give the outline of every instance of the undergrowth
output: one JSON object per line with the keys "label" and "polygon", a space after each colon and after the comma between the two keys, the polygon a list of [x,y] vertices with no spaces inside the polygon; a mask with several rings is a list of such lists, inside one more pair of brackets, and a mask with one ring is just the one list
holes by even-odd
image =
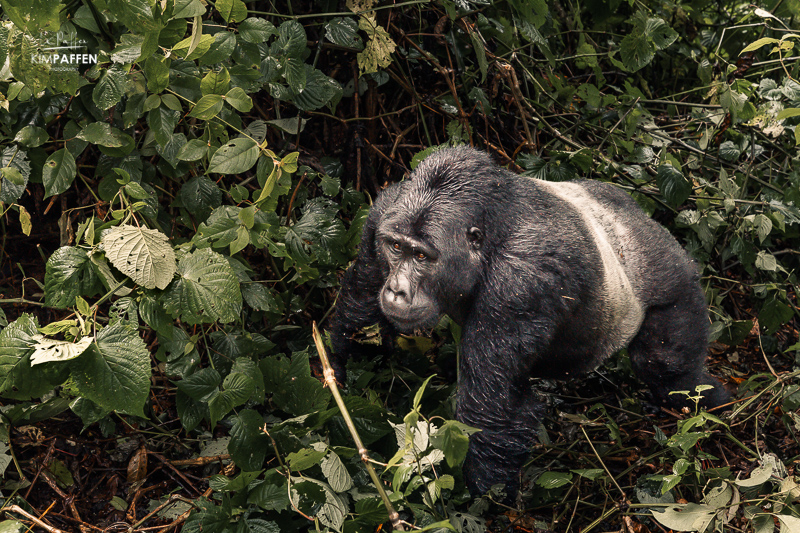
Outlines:
{"label": "undergrowth", "polygon": [[[537,382],[534,389],[550,406],[524,474],[519,508],[500,506],[502,487],[478,500],[468,497],[460,470],[470,429],[453,421],[454,334],[446,319],[428,338],[401,338],[395,354],[350,364],[343,401],[403,527],[468,531],[662,531],[800,531],[800,520],[797,307],[800,175],[796,169],[799,107],[796,2],[703,4],[589,0],[580,4],[527,1],[300,1],[288,5],[236,0],[92,0],[59,2],[0,0],[0,357],[4,529],[18,531],[32,524],[94,531],[122,521],[128,528],[197,531],[374,531],[390,519],[330,392],[323,384],[310,324],[331,316],[340,273],[354,256],[370,201],[385,182],[400,180],[431,146],[468,143],[488,150],[503,164],[526,175],[551,180],[588,177],[616,183],[681,240],[699,263],[710,310],[712,370],[740,393],[728,412],[653,412],[622,357],[585,379],[568,384]],[[101,442],[116,443],[108,457]]]}

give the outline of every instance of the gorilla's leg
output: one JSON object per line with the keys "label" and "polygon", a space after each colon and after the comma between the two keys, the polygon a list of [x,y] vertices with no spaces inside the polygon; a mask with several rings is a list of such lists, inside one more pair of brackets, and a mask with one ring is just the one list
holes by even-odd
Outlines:
{"label": "gorilla's leg", "polygon": [[700,287],[679,301],[649,308],[639,332],[629,345],[628,350],[635,373],[651,390],[657,402],[674,406],[682,406],[688,403],[683,395],[669,395],[669,391],[684,390],[694,394],[696,385],[712,385],[714,389],[702,392],[704,398],[701,403],[704,407],[714,407],[728,402],[731,398],[723,385],[703,369],[707,351],[708,325],[706,305]]}

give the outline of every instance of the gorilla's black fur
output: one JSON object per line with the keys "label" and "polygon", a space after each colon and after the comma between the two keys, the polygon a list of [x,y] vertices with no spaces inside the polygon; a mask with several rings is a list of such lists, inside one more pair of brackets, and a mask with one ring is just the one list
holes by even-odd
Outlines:
{"label": "gorilla's black fur", "polygon": [[505,483],[510,494],[516,493],[518,472],[535,437],[537,406],[530,393],[528,377],[567,378],[595,367],[606,357],[627,345],[634,369],[660,403],[677,403],[671,390],[693,390],[698,383],[716,386],[706,393],[705,405],[720,405],[729,399],[722,385],[703,370],[708,334],[707,310],[696,266],[670,233],[647,217],[627,194],[607,184],[591,181],[554,183],[518,176],[495,165],[485,154],[465,147],[437,151],[420,164],[410,179],[389,187],[377,197],[365,225],[358,259],[346,272],[331,330],[334,350],[341,358],[359,350],[352,338],[359,329],[379,323],[386,335],[434,325],[443,313],[462,325],[457,411],[457,419],[483,430],[472,436],[464,473],[472,494],[484,493],[492,484]]}

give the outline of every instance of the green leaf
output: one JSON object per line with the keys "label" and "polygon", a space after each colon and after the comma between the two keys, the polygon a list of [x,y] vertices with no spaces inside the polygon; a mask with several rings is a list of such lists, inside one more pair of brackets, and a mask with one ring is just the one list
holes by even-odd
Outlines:
{"label": "green leaf", "polygon": [[759,251],[755,260],[755,266],[761,270],[770,271],[776,271],[778,268],[777,260],[773,255],[763,250]]}
{"label": "green leaf", "polygon": [[294,452],[287,455],[286,460],[288,466],[294,471],[301,471],[307,469],[320,463],[327,453],[326,451],[319,451],[308,448],[304,448],[296,452]]}
{"label": "green leaf", "polygon": [[190,324],[209,323],[219,320],[224,323],[231,322],[237,319],[241,310],[242,298],[237,277],[223,256],[207,248],[185,255],[178,264],[178,277],[164,294],[164,307],[172,316],[177,317]]}
{"label": "green leaf", "polygon": [[754,216],[752,223],[755,229],[756,229],[759,240],[762,244],[765,239],[770,233],[773,227],[771,219],[767,216],[763,214],[758,214]]}
{"label": "green leaf", "polygon": [[758,316],[760,326],[764,328],[763,333],[767,335],[773,334],[778,330],[780,326],[791,320],[794,315],[793,309],[785,303],[775,298],[764,302]]}
{"label": "green leaf", "polygon": [[193,38],[191,37],[184,39],[174,45],[172,52],[188,61],[196,60],[206,54],[210,49],[215,40],[213,36],[209,35],[202,35],[197,42],[195,47],[192,50]]}
{"label": "green leaf", "polygon": [[173,18],[191,18],[204,15],[206,13],[207,9],[200,0],[176,0],[173,13]]}
{"label": "green leaf", "polygon": [[231,455],[231,459],[244,471],[255,471],[261,468],[265,459],[269,443],[269,439],[262,429],[264,425],[264,418],[257,411],[245,409],[232,416],[231,420],[232,424],[230,433],[231,439],[228,445],[228,450]]}
{"label": "green leaf", "polygon": [[102,290],[102,284],[93,269],[90,260],[85,251],[74,247],[61,247],[52,254],[47,262],[44,282],[45,302],[48,307],[63,308],[74,305],[76,296],[92,296]]}
{"label": "green leaf", "polygon": [[573,476],[571,473],[566,472],[544,471],[536,481],[536,485],[537,485],[546,489],[555,489],[571,483]]}
{"label": "green leaf", "polygon": [[209,172],[225,174],[239,174],[247,171],[256,163],[259,153],[258,145],[250,139],[246,138],[237,138],[219,148],[214,154],[209,164]]}
{"label": "green leaf", "polygon": [[222,394],[232,407],[237,407],[243,404],[249,400],[255,390],[255,383],[252,377],[243,372],[233,372],[224,378],[223,385],[223,389]]}
{"label": "green leaf", "polygon": [[787,108],[782,110],[777,114],[776,119],[781,120],[797,116],[800,116],[800,108]]}
{"label": "green leaf", "polygon": [[19,32],[11,32],[11,37],[8,43],[7,58],[13,74],[18,81],[10,86],[7,96],[9,101],[21,96],[24,87],[28,89],[35,94],[48,86],[50,82],[51,63],[34,61],[34,57],[40,53],[39,49],[40,45],[37,39],[30,35]]}
{"label": "green leaf", "polygon": [[45,188],[45,198],[62,193],[70,187],[77,174],[77,169],[75,160],[71,153],[66,148],[62,148],[49,156],[45,162],[42,172],[42,177]]}
{"label": "green leaf", "polygon": [[163,94],[160,98],[164,106],[171,110],[179,113],[183,113],[183,108],[178,98],[171,94]]}
{"label": "green leaf", "polygon": [[320,72],[309,65],[305,65],[306,71],[306,81],[305,88],[298,94],[294,98],[294,104],[303,111],[312,111],[332,102],[336,101],[341,97],[342,89],[338,82]]}
{"label": "green leaf", "polygon": [[166,235],[156,230],[130,225],[121,225],[112,228],[103,235],[102,242],[108,260],[121,272],[132,279],[138,284],[149,289],[157,288],[165,289],[172,280],[176,270],[176,261],[174,252]]}
{"label": "green leaf", "polygon": [[266,122],[291,135],[296,135],[304,130],[308,120],[299,116],[295,118],[275,119]]}
{"label": "green leaf", "polygon": [[218,114],[223,109],[223,97],[216,94],[207,94],[199,100],[190,113],[190,116],[204,120],[209,120]]}
{"label": "green leaf", "polygon": [[767,37],[759,39],[745,47],[739,54],[740,56],[745,53],[754,51],[764,46],[772,44],[776,44],[780,42],[779,39]]}
{"label": "green leaf", "polygon": [[450,467],[456,467],[464,461],[468,450],[469,442],[468,434],[465,430],[467,426],[457,421],[447,420],[431,437],[431,443],[438,449],[444,452],[447,463]]}
{"label": "green leaf", "polygon": [[634,31],[624,37],[620,45],[621,58],[625,69],[631,72],[636,72],[651,62],[655,55],[655,50],[645,34]]}
{"label": "green leaf", "polygon": [[181,148],[177,154],[177,158],[182,161],[195,161],[200,159],[207,155],[209,146],[208,143],[200,139],[191,139],[184,145]]}
{"label": "green leaf", "polygon": [[128,414],[144,417],[143,408],[149,394],[151,373],[150,354],[143,340],[139,337],[137,328],[118,322],[99,331],[95,343],[80,357],[71,363],[71,376],[80,394],[106,409]]}
{"label": "green leaf", "polygon": [[[156,146],[156,150],[162,158],[170,164],[173,168],[177,168],[180,162],[178,155],[182,149],[187,143],[186,136],[182,133],[175,133],[169,137],[169,138],[165,144]],[[146,197],[140,197],[140,199],[144,199]]]}
{"label": "green leaf", "polygon": [[662,50],[673,44],[678,37],[678,33],[673,29],[661,18],[649,18],[645,26],[645,33],[652,41],[655,46],[656,50]]}
{"label": "green leaf", "polygon": [[62,12],[62,7],[61,3],[50,0],[0,0],[5,15],[19,28],[31,35],[39,35],[43,32],[56,32],[60,29],[61,23],[65,16]]}
{"label": "green leaf", "polygon": [[223,31],[215,34],[213,43],[208,51],[199,59],[199,64],[204,65],[210,65],[222,62],[230,58],[236,48],[237,41],[234,33],[230,31]]}
{"label": "green leaf", "polygon": [[692,191],[691,183],[684,177],[682,172],[678,168],[666,163],[658,166],[656,180],[659,188],[666,201],[671,205],[676,207],[684,203],[688,198]]}
{"label": "green leaf", "polygon": [[269,357],[263,359],[260,367],[264,376],[265,387],[267,391],[273,394],[272,401],[278,408],[296,416],[307,414],[326,407],[330,399],[330,394],[318,380],[311,377],[307,353],[298,353],[293,355],[291,360],[283,356]]}
{"label": "green leaf", "polygon": [[288,481],[273,470],[264,475],[266,479],[253,487],[248,494],[248,503],[252,503],[265,510],[270,511],[281,511],[288,508],[290,504],[287,487]]}
{"label": "green leaf", "polygon": [[147,85],[148,91],[152,93],[149,98],[165,90],[169,83],[169,65],[170,61],[164,57],[159,55],[155,55],[147,58],[144,65],[144,72],[147,79]]}
{"label": "green leaf", "polygon": [[194,400],[205,402],[210,401],[218,392],[222,379],[218,372],[211,368],[204,368],[185,378],[177,383],[178,389]]}
{"label": "green leaf", "polygon": [[19,220],[22,231],[25,236],[30,236],[32,228],[31,216],[24,206],[19,205]]}
{"label": "green leaf", "polygon": [[785,514],[778,514],[775,515],[782,524],[781,529],[781,533],[790,533],[800,531],[800,518],[791,515]]}
{"label": "green leaf", "polygon": [[42,376],[40,372],[33,371],[30,364],[30,360],[36,341],[38,325],[36,319],[27,314],[23,315],[0,331],[0,392],[4,397],[25,400],[41,396],[52,389],[54,385]]}
{"label": "green leaf", "polygon": [[179,113],[165,107],[160,107],[149,112],[147,120],[151,130],[155,137],[157,142],[162,146],[169,142],[180,117]]}
{"label": "green leaf", "polygon": [[298,166],[297,162],[299,158],[299,152],[291,152],[283,157],[279,165],[282,170],[289,173],[294,173],[298,170]]}
{"label": "green leaf", "polygon": [[247,16],[247,8],[242,0],[217,0],[214,6],[226,22],[242,22]]}
{"label": "green leaf", "polygon": [[144,42],[144,36],[138,35],[125,34],[121,36],[121,43],[116,45],[111,54],[111,58],[114,63],[118,63],[122,65],[130,65],[139,59],[142,54],[142,46]]}
{"label": "green leaf", "polygon": [[14,141],[19,143],[26,147],[31,148],[40,146],[46,142],[49,138],[49,136],[43,128],[28,125],[21,129],[15,136]]}
{"label": "green leaf", "polygon": [[290,57],[285,59],[283,66],[285,79],[292,91],[299,93],[305,89],[307,82],[306,69],[306,65],[303,60],[299,58]]}
{"label": "green leaf", "polygon": [[102,110],[106,110],[120,102],[125,92],[127,81],[127,74],[121,66],[115,64],[110,68],[105,71],[93,90],[92,97],[95,104]]}
{"label": "green leaf", "polygon": [[191,213],[201,219],[205,220],[211,214],[212,210],[220,206],[222,201],[222,192],[218,186],[209,178],[205,175],[192,178],[182,186],[179,195],[184,207]]}
{"label": "green leaf", "polygon": [[305,31],[302,25],[298,22],[294,20],[289,20],[282,23],[278,30],[278,38],[274,44],[277,49],[278,53],[290,57],[298,58],[304,54],[307,44],[307,39]]}
{"label": "green leaf", "polygon": [[243,21],[238,27],[239,34],[240,38],[246,42],[256,44],[260,44],[267,41],[269,38],[277,33],[275,26],[270,22],[262,18],[250,17]]}
{"label": "green leaf", "polygon": [[224,67],[218,71],[209,71],[202,79],[200,85],[201,90],[204,95],[212,94],[221,95],[225,94],[230,88],[231,77],[229,71]]}
{"label": "green leaf", "polygon": [[358,33],[358,24],[355,19],[351,18],[336,17],[328,21],[325,25],[325,37],[334,44],[359,50],[363,50],[364,45],[363,41]]}
{"label": "green leaf", "polygon": [[155,18],[151,7],[151,3],[147,0],[107,0],[107,5],[110,12],[130,30],[135,33],[144,33],[161,30],[160,24]]}
{"label": "green leaf", "polygon": [[16,146],[11,145],[5,148],[0,156],[0,203],[12,204],[24,193],[30,176],[31,170],[27,157],[26,152],[20,149]]}
{"label": "green leaf", "polygon": [[242,113],[247,113],[252,109],[253,103],[251,98],[246,94],[244,90],[239,87],[235,87],[226,93],[224,97],[225,101],[235,109]]}
{"label": "green leaf", "polygon": [[127,134],[116,128],[111,127],[109,124],[101,122],[95,122],[87,125],[76,135],[77,138],[100,146],[112,148],[121,148],[132,142],[132,138]]}
{"label": "green leaf", "polygon": [[[341,459],[333,450],[330,450],[322,460],[320,464],[321,469],[331,487],[335,492],[340,493],[350,490],[353,486],[353,480]],[[327,451],[327,446],[324,446]]]}

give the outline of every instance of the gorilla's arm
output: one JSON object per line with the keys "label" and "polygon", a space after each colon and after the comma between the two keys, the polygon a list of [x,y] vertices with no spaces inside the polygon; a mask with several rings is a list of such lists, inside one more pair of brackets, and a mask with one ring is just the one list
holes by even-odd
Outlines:
{"label": "gorilla's arm", "polygon": [[494,294],[493,302],[477,301],[472,315],[463,329],[465,333],[461,343],[457,414],[459,420],[483,431],[471,435],[469,451],[464,465],[465,477],[472,495],[484,494],[493,484],[504,483],[508,495],[517,494],[519,472],[536,437],[538,422],[541,418],[541,408],[531,393],[529,379],[533,365],[542,363],[543,358],[557,356],[549,351],[559,323],[573,310],[569,302],[578,303],[576,298],[563,298],[564,294],[557,276],[543,276],[541,271],[538,276],[525,276],[527,280],[536,279],[536,287],[524,287],[539,297],[528,302],[513,281],[506,279],[502,295]]}
{"label": "gorilla's arm", "polygon": [[395,200],[403,183],[391,186],[384,191],[372,207],[365,223],[358,255],[355,261],[345,273],[336,305],[336,312],[329,327],[334,354],[332,362],[338,382],[344,383],[345,374],[344,365],[347,359],[370,349],[354,340],[354,336],[363,328],[379,323],[382,335],[391,335],[394,329],[382,313],[379,304],[381,289],[385,281],[387,268],[384,260],[377,254],[375,235],[382,216],[387,207]]}

